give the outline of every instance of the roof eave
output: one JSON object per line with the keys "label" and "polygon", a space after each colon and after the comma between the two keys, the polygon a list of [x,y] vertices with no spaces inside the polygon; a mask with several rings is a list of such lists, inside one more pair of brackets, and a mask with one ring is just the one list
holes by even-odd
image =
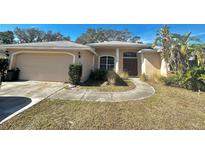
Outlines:
{"label": "roof eave", "polygon": [[0,48],[1,49],[5,51],[6,50],[16,50],[14,49],[21,50],[62,50],[66,51],[75,50],[79,51],[86,50],[91,52],[96,55],[97,55],[94,49],[90,48],[53,48],[39,47],[4,47]]}

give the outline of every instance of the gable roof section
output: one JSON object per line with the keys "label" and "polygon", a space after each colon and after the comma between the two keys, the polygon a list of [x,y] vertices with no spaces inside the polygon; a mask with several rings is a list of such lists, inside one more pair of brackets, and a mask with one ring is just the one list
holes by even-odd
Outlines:
{"label": "gable roof section", "polygon": [[14,44],[4,45],[0,45],[0,49],[6,50],[13,49],[44,49],[59,50],[63,50],[61,49],[68,50],[86,50],[90,51],[94,54],[96,54],[96,52],[89,46],[76,43],[68,41],[54,41],[50,42],[42,42],[28,43]]}

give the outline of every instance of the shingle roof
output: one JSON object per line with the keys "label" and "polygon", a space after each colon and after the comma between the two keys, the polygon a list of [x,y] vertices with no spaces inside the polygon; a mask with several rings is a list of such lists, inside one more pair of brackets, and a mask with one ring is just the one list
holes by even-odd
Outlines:
{"label": "shingle roof", "polygon": [[9,49],[16,48],[31,49],[29,48],[36,49],[74,49],[78,50],[76,49],[88,50],[94,53],[96,52],[90,47],[89,46],[76,43],[68,41],[53,41],[51,42],[42,42],[28,43],[14,44],[4,45],[0,45],[0,49]]}
{"label": "shingle roof", "polygon": [[151,45],[142,44],[138,43],[127,42],[117,41],[110,41],[108,42],[104,41],[106,42],[95,43],[91,43],[86,45],[93,47],[125,47],[140,48],[151,48]]}

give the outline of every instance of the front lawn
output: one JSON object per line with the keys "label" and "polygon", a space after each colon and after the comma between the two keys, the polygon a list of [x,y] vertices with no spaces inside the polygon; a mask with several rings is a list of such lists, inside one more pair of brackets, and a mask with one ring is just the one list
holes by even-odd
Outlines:
{"label": "front lawn", "polygon": [[1,125],[0,124],[0,129],[205,129],[205,93],[200,93],[189,91],[189,90],[165,86],[160,83],[154,84],[152,84],[156,90],[156,94],[153,96],[147,99],[139,101],[119,102],[114,103],[104,102],[91,102],[69,101],[60,101],[58,100],[54,101],[46,100],[38,104],[15,117]]}

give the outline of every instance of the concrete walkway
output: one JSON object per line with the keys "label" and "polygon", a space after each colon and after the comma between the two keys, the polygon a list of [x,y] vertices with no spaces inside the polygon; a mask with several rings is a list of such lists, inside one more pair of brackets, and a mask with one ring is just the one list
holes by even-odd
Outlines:
{"label": "concrete walkway", "polygon": [[109,102],[130,101],[131,100],[141,100],[151,96],[155,93],[155,91],[153,87],[146,83],[139,80],[141,79],[137,78],[131,78],[131,79],[134,83],[136,85],[135,89],[123,92],[98,92],[93,90],[83,89],[79,89],[75,88],[71,89],[62,89],[48,98],[52,99],[71,100],[73,100],[90,101]]}

